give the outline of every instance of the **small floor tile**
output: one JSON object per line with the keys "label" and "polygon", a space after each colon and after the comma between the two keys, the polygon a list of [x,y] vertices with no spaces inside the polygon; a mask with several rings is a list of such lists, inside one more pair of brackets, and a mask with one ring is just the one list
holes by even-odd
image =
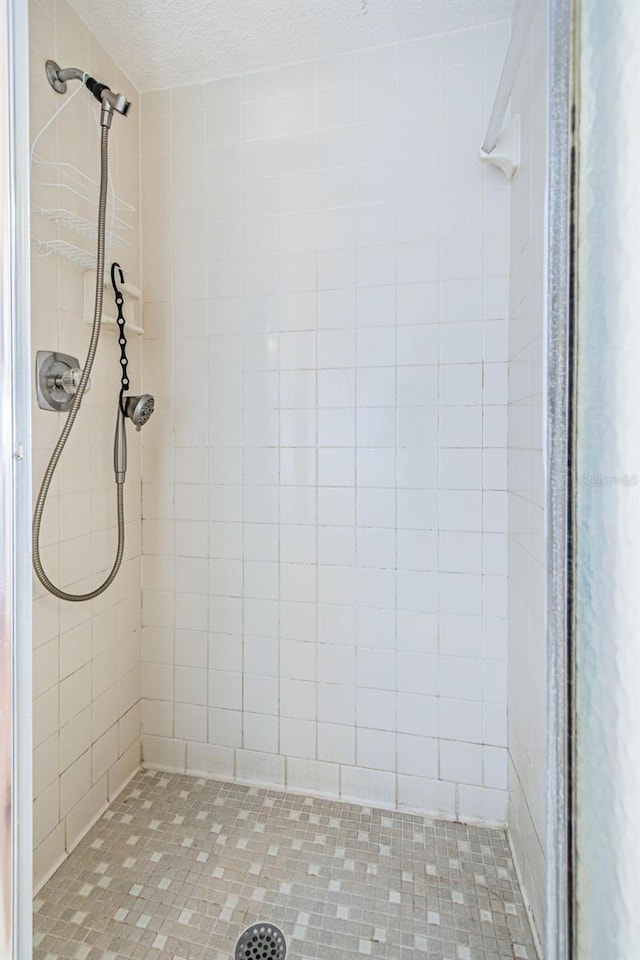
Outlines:
{"label": "small floor tile", "polygon": [[252,922],[270,920],[284,931],[292,960],[355,960],[366,955],[381,960],[508,960],[516,956],[533,960],[536,956],[504,831],[400,813],[175,774],[141,771],[42,889],[34,902],[34,960],[231,960],[238,935]]}

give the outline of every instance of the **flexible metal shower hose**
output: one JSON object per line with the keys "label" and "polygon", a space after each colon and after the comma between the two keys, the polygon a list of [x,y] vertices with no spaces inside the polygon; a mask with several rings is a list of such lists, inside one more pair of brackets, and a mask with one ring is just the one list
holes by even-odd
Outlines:
{"label": "flexible metal shower hose", "polygon": [[123,483],[117,483],[117,510],[118,540],[116,556],[112,569],[103,583],[92,591],[82,594],[71,594],[54,585],[44,571],[40,556],[40,530],[43,511],[53,476],[75,421],[91,372],[98,344],[102,317],[105,250],[106,203],[108,184],[108,126],[101,126],[101,139],[100,166],[101,170],[98,215],[96,281],[94,316],[90,342],[82,374],[67,417],[44,474],[34,509],[32,537],[33,564],[38,579],[52,595],[67,601],[88,601],[100,595],[110,586],[117,574],[123,558],[125,537],[124,518]]}

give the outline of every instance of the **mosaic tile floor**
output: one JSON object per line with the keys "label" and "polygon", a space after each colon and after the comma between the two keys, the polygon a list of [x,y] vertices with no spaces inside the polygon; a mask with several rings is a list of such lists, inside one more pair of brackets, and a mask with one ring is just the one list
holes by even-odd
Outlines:
{"label": "mosaic tile floor", "polygon": [[76,960],[230,960],[241,930],[258,919],[270,919],[284,930],[288,943],[287,960],[355,960],[364,956],[388,960],[469,960],[536,958],[504,832],[330,801],[178,775],[141,770],[34,900],[34,960],[69,958]]}

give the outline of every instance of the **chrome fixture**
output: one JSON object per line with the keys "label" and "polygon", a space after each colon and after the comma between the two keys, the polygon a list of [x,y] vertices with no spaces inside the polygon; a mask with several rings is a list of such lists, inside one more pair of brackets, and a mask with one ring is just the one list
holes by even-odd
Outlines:
{"label": "chrome fixture", "polygon": [[114,93],[107,85],[98,81],[86,72],[74,67],[62,69],[54,60],[46,60],[46,74],[50,84],[57,93],[64,94],[67,89],[67,80],[80,80],[102,105],[101,120],[101,126],[110,127],[114,110],[123,115],[127,115],[131,105],[123,94]]}
{"label": "chrome fixture", "polygon": [[285,960],[287,953],[286,939],[282,930],[273,923],[264,921],[255,923],[243,931],[237,941],[234,954],[234,960],[261,960],[261,958],[273,958],[273,960]]}
{"label": "chrome fixture", "polygon": [[[55,585],[48,577],[43,567],[40,552],[40,532],[44,508],[55,471],[76,419],[90,376],[98,345],[101,327],[104,285],[106,207],[109,175],[108,166],[108,137],[114,110],[126,116],[130,105],[124,96],[112,92],[108,87],[76,68],[62,70],[53,60],[46,63],[47,76],[52,87],[59,93],[65,93],[67,80],[77,79],[84,83],[101,105],[100,174],[97,225],[96,279],[93,322],[86,360],[82,369],[75,358],[60,354],[43,354],[38,367],[37,387],[47,404],[44,409],[69,411],[46,469],[36,500],[33,519],[32,548],[34,570],[39,580],[48,591],[59,599],[76,602],[94,599],[105,591],[114,580],[120,568],[124,552],[125,527],[124,516],[124,486],[126,467],[126,438],[124,434],[124,412],[122,408],[122,389],[129,386],[124,363],[116,429],[116,452],[120,455],[114,459],[116,491],[118,538],[115,560],[110,571],[101,584],[91,591],[81,594],[72,594]],[[116,290],[116,300],[121,316],[122,294]],[[121,325],[121,350],[126,341]]]}
{"label": "chrome fixture", "polygon": [[[36,357],[36,384],[37,402],[41,409],[59,412],[65,412],[70,409],[73,399],[78,390],[82,376],[82,369],[77,358],[62,353],[51,351],[38,351]],[[86,380],[85,393],[90,389],[90,380]]]}
{"label": "chrome fixture", "polygon": [[147,422],[154,410],[154,398],[148,394],[144,394],[140,396],[132,396],[125,398],[124,405],[125,411],[125,415],[130,418],[138,431],[140,431],[142,426]]}
{"label": "chrome fixture", "polygon": [[125,423],[125,417],[131,419],[138,433],[151,416],[154,408],[154,398],[147,393],[140,396],[125,397],[121,396],[117,416],[116,427],[114,439],[114,470],[116,478],[116,483],[124,483],[127,465],[127,447]]}

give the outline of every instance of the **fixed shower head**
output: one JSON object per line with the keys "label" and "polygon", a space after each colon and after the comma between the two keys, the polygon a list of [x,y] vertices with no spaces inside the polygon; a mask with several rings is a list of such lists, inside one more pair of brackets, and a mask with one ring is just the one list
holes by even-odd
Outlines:
{"label": "fixed shower head", "polygon": [[147,422],[154,410],[154,397],[148,394],[144,394],[140,396],[132,396],[124,398],[124,411],[126,416],[130,418],[138,431]]}
{"label": "fixed shower head", "polygon": [[112,115],[114,110],[126,117],[131,105],[123,94],[114,93],[107,85],[98,81],[86,72],[74,67],[62,69],[54,60],[47,60],[45,65],[47,78],[53,89],[62,94],[66,92],[67,86],[67,81],[76,79],[81,81],[93,95],[102,104],[102,113],[101,122],[103,126],[110,127]]}

